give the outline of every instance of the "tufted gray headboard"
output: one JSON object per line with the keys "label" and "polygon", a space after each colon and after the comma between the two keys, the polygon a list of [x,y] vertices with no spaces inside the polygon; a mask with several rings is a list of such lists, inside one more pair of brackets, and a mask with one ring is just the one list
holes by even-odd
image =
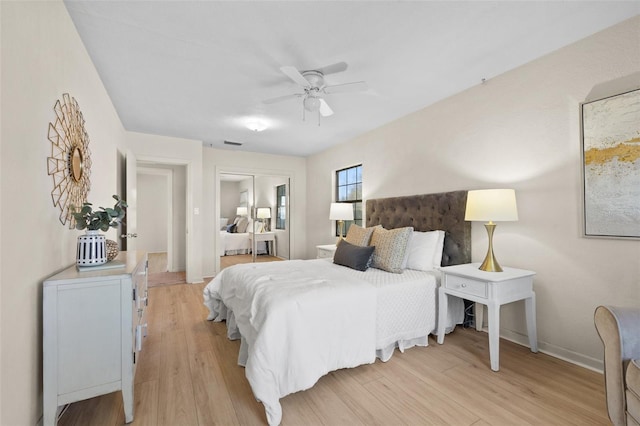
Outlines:
{"label": "tufted gray headboard", "polygon": [[446,266],[471,262],[471,223],[464,220],[466,205],[467,191],[455,191],[440,193],[366,200],[366,227],[381,225],[387,229],[411,226],[417,231],[446,230],[442,266]]}

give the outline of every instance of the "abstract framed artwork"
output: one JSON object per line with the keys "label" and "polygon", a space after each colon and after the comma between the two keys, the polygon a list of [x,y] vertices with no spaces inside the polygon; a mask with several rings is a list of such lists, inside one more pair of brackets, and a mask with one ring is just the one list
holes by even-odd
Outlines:
{"label": "abstract framed artwork", "polygon": [[640,239],[640,89],[588,102],[581,103],[583,188],[583,236],[632,239]]}

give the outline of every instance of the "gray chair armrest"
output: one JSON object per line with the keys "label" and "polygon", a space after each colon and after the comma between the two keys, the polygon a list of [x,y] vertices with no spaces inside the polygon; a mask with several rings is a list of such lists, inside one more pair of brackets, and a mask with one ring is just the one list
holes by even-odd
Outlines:
{"label": "gray chair armrest", "polygon": [[640,358],[640,308],[626,308],[606,306],[600,306],[595,311],[594,320],[597,331],[604,345],[604,365],[606,389],[607,407],[610,419],[615,426],[626,424],[625,413],[626,408],[625,395],[625,372],[630,360]]}

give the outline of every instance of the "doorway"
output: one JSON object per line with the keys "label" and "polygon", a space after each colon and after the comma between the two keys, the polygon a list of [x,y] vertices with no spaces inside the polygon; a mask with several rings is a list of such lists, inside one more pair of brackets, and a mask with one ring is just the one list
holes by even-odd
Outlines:
{"label": "doorway", "polygon": [[149,264],[149,282],[152,287],[155,282],[159,285],[186,281],[186,257],[185,253],[186,241],[185,208],[186,200],[186,167],[181,165],[153,164],[138,161],[137,172],[137,229],[136,248],[148,252]]}

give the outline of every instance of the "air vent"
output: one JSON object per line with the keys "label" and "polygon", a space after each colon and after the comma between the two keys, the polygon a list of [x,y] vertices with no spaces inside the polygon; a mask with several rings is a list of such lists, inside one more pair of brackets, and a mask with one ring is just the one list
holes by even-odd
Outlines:
{"label": "air vent", "polygon": [[224,143],[224,144],[234,146],[242,146],[242,143],[230,141],[225,140]]}

